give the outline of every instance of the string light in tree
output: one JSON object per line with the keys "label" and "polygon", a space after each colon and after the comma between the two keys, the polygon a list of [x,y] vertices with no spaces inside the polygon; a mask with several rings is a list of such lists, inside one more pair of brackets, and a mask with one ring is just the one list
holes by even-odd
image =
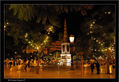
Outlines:
{"label": "string light in tree", "polygon": [[[93,28],[96,20],[92,20],[91,24],[89,25],[90,29],[90,32],[89,33],[92,34],[93,32]],[[89,35],[90,34],[88,34],[88,35]]]}
{"label": "string light in tree", "polygon": [[94,21],[91,23],[95,24],[95,21]]}
{"label": "string light in tree", "polygon": [[108,11],[104,13],[110,15],[111,13],[111,11]]}
{"label": "string light in tree", "polygon": [[52,32],[53,34],[54,31],[54,27],[52,26],[48,26],[47,30],[48,34],[48,35]]}
{"label": "string light in tree", "polygon": [[[50,34],[50,32],[54,32],[54,30],[53,26],[50,26],[47,31],[48,31],[48,35],[47,35],[46,36],[43,41],[42,43],[37,43],[32,40],[29,40],[28,38],[29,34],[27,33],[25,33],[24,38],[25,36],[25,40],[29,45],[30,46],[34,49],[37,49],[39,52],[45,47],[49,41],[49,38],[51,37],[47,36]],[[39,50],[40,50],[40,51],[39,51]]]}
{"label": "string light in tree", "polygon": [[101,42],[98,43],[101,44]]}
{"label": "string light in tree", "polygon": [[4,30],[6,30],[6,25],[4,25]]}
{"label": "string light in tree", "polygon": [[27,38],[28,37],[28,33],[25,33],[24,37]]}
{"label": "string light in tree", "polygon": [[28,42],[28,43],[31,47],[35,49],[35,45],[32,39],[30,42],[28,39],[28,33],[25,33],[24,38],[25,36],[25,41]]}
{"label": "string light in tree", "polygon": [[98,42],[98,40],[95,41]]}
{"label": "string light in tree", "polygon": [[93,26],[92,22],[90,25],[90,28],[94,27]]}
{"label": "string light in tree", "polygon": [[6,24],[8,25],[10,23],[7,22]]}
{"label": "string light in tree", "polygon": [[4,25],[4,30],[6,30],[6,28],[9,24],[9,22],[6,22]]}

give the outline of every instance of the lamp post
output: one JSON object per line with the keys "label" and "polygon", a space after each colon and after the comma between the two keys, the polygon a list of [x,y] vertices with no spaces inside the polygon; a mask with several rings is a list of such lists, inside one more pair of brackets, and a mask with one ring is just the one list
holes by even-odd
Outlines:
{"label": "lamp post", "polygon": [[[74,39],[75,39],[74,35],[71,34],[69,38],[71,45],[75,44],[74,43]],[[73,54],[71,54],[71,70],[73,70]],[[74,51],[74,50],[75,49],[71,50]]]}

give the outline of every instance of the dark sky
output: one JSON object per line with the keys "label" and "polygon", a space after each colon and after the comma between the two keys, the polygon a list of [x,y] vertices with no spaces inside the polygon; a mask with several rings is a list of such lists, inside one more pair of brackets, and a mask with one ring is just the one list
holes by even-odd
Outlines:
{"label": "dark sky", "polygon": [[[67,33],[69,37],[72,33],[75,37],[79,37],[77,36],[79,35],[81,31],[80,28],[81,28],[80,25],[84,20],[84,18],[88,18],[86,16],[82,16],[80,12],[74,12],[72,13],[68,13],[67,17],[66,15],[67,29]],[[64,18],[62,18],[61,21],[62,25],[61,28],[59,28],[55,33],[59,34],[57,33],[61,32],[64,33],[64,24],[63,26],[64,22]],[[58,39],[57,35],[55,38],[54,36],[54,40],[57,40]]]}
{"label": "dark sky", "polygon": [[[112,13],[113,11],[114,13],[114,9],[111,9],[115,7],[113,6],[111,6],[107,5],[109,6],[105,5],[95,5],[93,9],[91,10],[87,10],[87,15],[83,16],[79,10],[79,12],[75,12],[69,13],[66,15],[67,27],[68,37],[71,33],[72,34],[76,37],[78,37],[79,34],[80,36],[81,30],[79,29],[84,27],[80,25],[83,24],[81,23],[85,24],[85,19],[93,19],[92,16],[92,14],[96,13],[100,16],[105,14],[104,13],[105,11],[109,11],[110,9],[113,10]],[[63,17],[61,21],[62,25],[61,28],[57,30],[57,32],[55,33],[62,32],[62,34],[64,30],[63,21],[64,23],[64,18]],[[56,40],[59,38],[57,36],[53,38]],[[99,25],[100,24],[103,22],[99,21]],[[93,18],[96,19],[98,18]],[[97,22],[98,24],[98,21]]]}
{"label": "dark sky", "polygon": [[[93,9],[91,10],[87,10],[87,15],[83,16],[81,13],[81,11],[77,12],[72,12],[68,13],[65,17],[67,22],[67,26],[68,38],[70,34],[73,34],[76,38],[81,32],[80,28],[82,28],[84,27],[80,25],[83,23],[85,24],[85,23],[84,19],[88,19],[91,18],[91,15],[96,12],[98,13],[99,11],[100,13],[99,9],[100,11],[103,7],[103,9],[107,7],[103,5],[95,5]],[[61,24],[61,28],[57,29],[55,33],[54,35],[53,33],[53,38],[54,40],[58,40],[58,34],[59,32],[64,33],[64,23],[63,25],[64,21],[64,17],[61,16],[61,21],[60,19],[62,26]],[[40,26],[38,24],[34,23],[33,24],[33,20],[31,25],[30,26],[31,21],[30,23],[29,21],[29,27],[33,28],[32,27],[36,28],[34,27],[38,28],[38,29],[35,30],[38,31],[39,28],[38,27]]]}

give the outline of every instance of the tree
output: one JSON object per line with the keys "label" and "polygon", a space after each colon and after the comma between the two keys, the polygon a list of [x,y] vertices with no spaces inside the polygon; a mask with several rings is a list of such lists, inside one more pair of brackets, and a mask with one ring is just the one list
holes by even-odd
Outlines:
{"label": "tree", "polygon": [[[31,46],[31,47],[36,49],[36,48],[40,49],[35,45],[38,43],[42,44],[40,46],[44,45],[44,47],[46,47],[48,42],[48,45],[51,39],[50,34],[50,33],[54,33],[57,28],[60,27],[60,15],[66,13],[75,11],[76,12],[81,11],[81,13],[83,16],[86,15],[86,10],[89,10],[93,8],[93,6],[83,5],[31,5],[27,4],[27,5],[22,4],[20,5],[12,4],[10,5],[5,5],[5,24],[9,23],[9,25],[5,26],[8,28],[5,28],[6,34],[7,32],[6,36],[10,36],[13,37],[14,43],[16,43],[17,46],[19,46],[20,40],[25,44]],[[50,30],[51,26],[53,26],[53,30]],[[29,35],[26,39],[25,36],[27,34]],[[48,38],[49,40],[46,39]],[[34,48],[33,46],[34,44]],[[31,30],[32,29],[34,30]]]}
{"label": "tree", "polygon": [[49,21],[51,25],[55,26],[59,26],[59,20],[58,15],[64,13],[66,13],[74,11],[81,11],[81,13],[83,16],[87,14],[86,11],[87,10],[89,10],[93,8],[93,6],[89,5],[27,5],[29,4],[25,5],[22,4],[20,5],[11,4],[9,8],[9,10],[13,10],[14,17],[15,16],[19,17],[18,18],[18,19],[28,21],[36,18],[36,22],[38,23],[42,22],[42,24],[47,24],[47,21]]}
{"label": "tree", "polygon": [[[78,37],[77,42],[77,46],[79,46],[84,49],[84,52],[88,52],[86,53],[88,54],[84,53],[89,56],[86,57],[95,58],[95,59],[98,58],[100,56],[106,57],[103,55],[106,55],[106,53],[105,49],[109,47],[116,42],[114,42],[115,34],[115,11],[114,6],[108,6],[102,7],[98,6],[97,11],[93,11],[93,13],[89,13],[90,15],[89,17],[85,19],[83,23],[81,24],[82,25],[80,26],[84,28],[81,28],[80,39]],[[100,15],[99,13],[100,11]],[[81,39],[81,43],[80,41]],[[80,43],[82,44],[79,44]]]}

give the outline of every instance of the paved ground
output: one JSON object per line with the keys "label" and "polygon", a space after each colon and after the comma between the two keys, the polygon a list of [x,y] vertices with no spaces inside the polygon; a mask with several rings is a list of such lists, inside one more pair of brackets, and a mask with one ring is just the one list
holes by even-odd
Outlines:
{"label": "paved ground", "polygon": [[30,71],[26,72],[22,71],[23,72],[19,71],[13,71],[15,70],[11,71],[6,68],[5,69],[4,73],[4,77],[8,79],[9,78],[74,78],[72,79],[77,78],[91,78],[89,79],[94,78],[103,78],[101,79],[106,78],[115,78],[115,74],[114,73],[110,74],[106,74],[106,73],[102,71],[100,74],[96,74],[96,69],[95,69],[93,74],[91,74],[90,69],[91,68],[87,68],[89,67],[83,69],[83,73],[82,73],[80,68],[74,69],[75,70],[70,70],[70,69],[69,67],[65,67],[64,69],[64,67],[52,66],[48,66],[43,69],[45,70],[39,69],[39,73],[36,73],[36,71],[37,69],[33,70],[35,71],[28,72]]}

